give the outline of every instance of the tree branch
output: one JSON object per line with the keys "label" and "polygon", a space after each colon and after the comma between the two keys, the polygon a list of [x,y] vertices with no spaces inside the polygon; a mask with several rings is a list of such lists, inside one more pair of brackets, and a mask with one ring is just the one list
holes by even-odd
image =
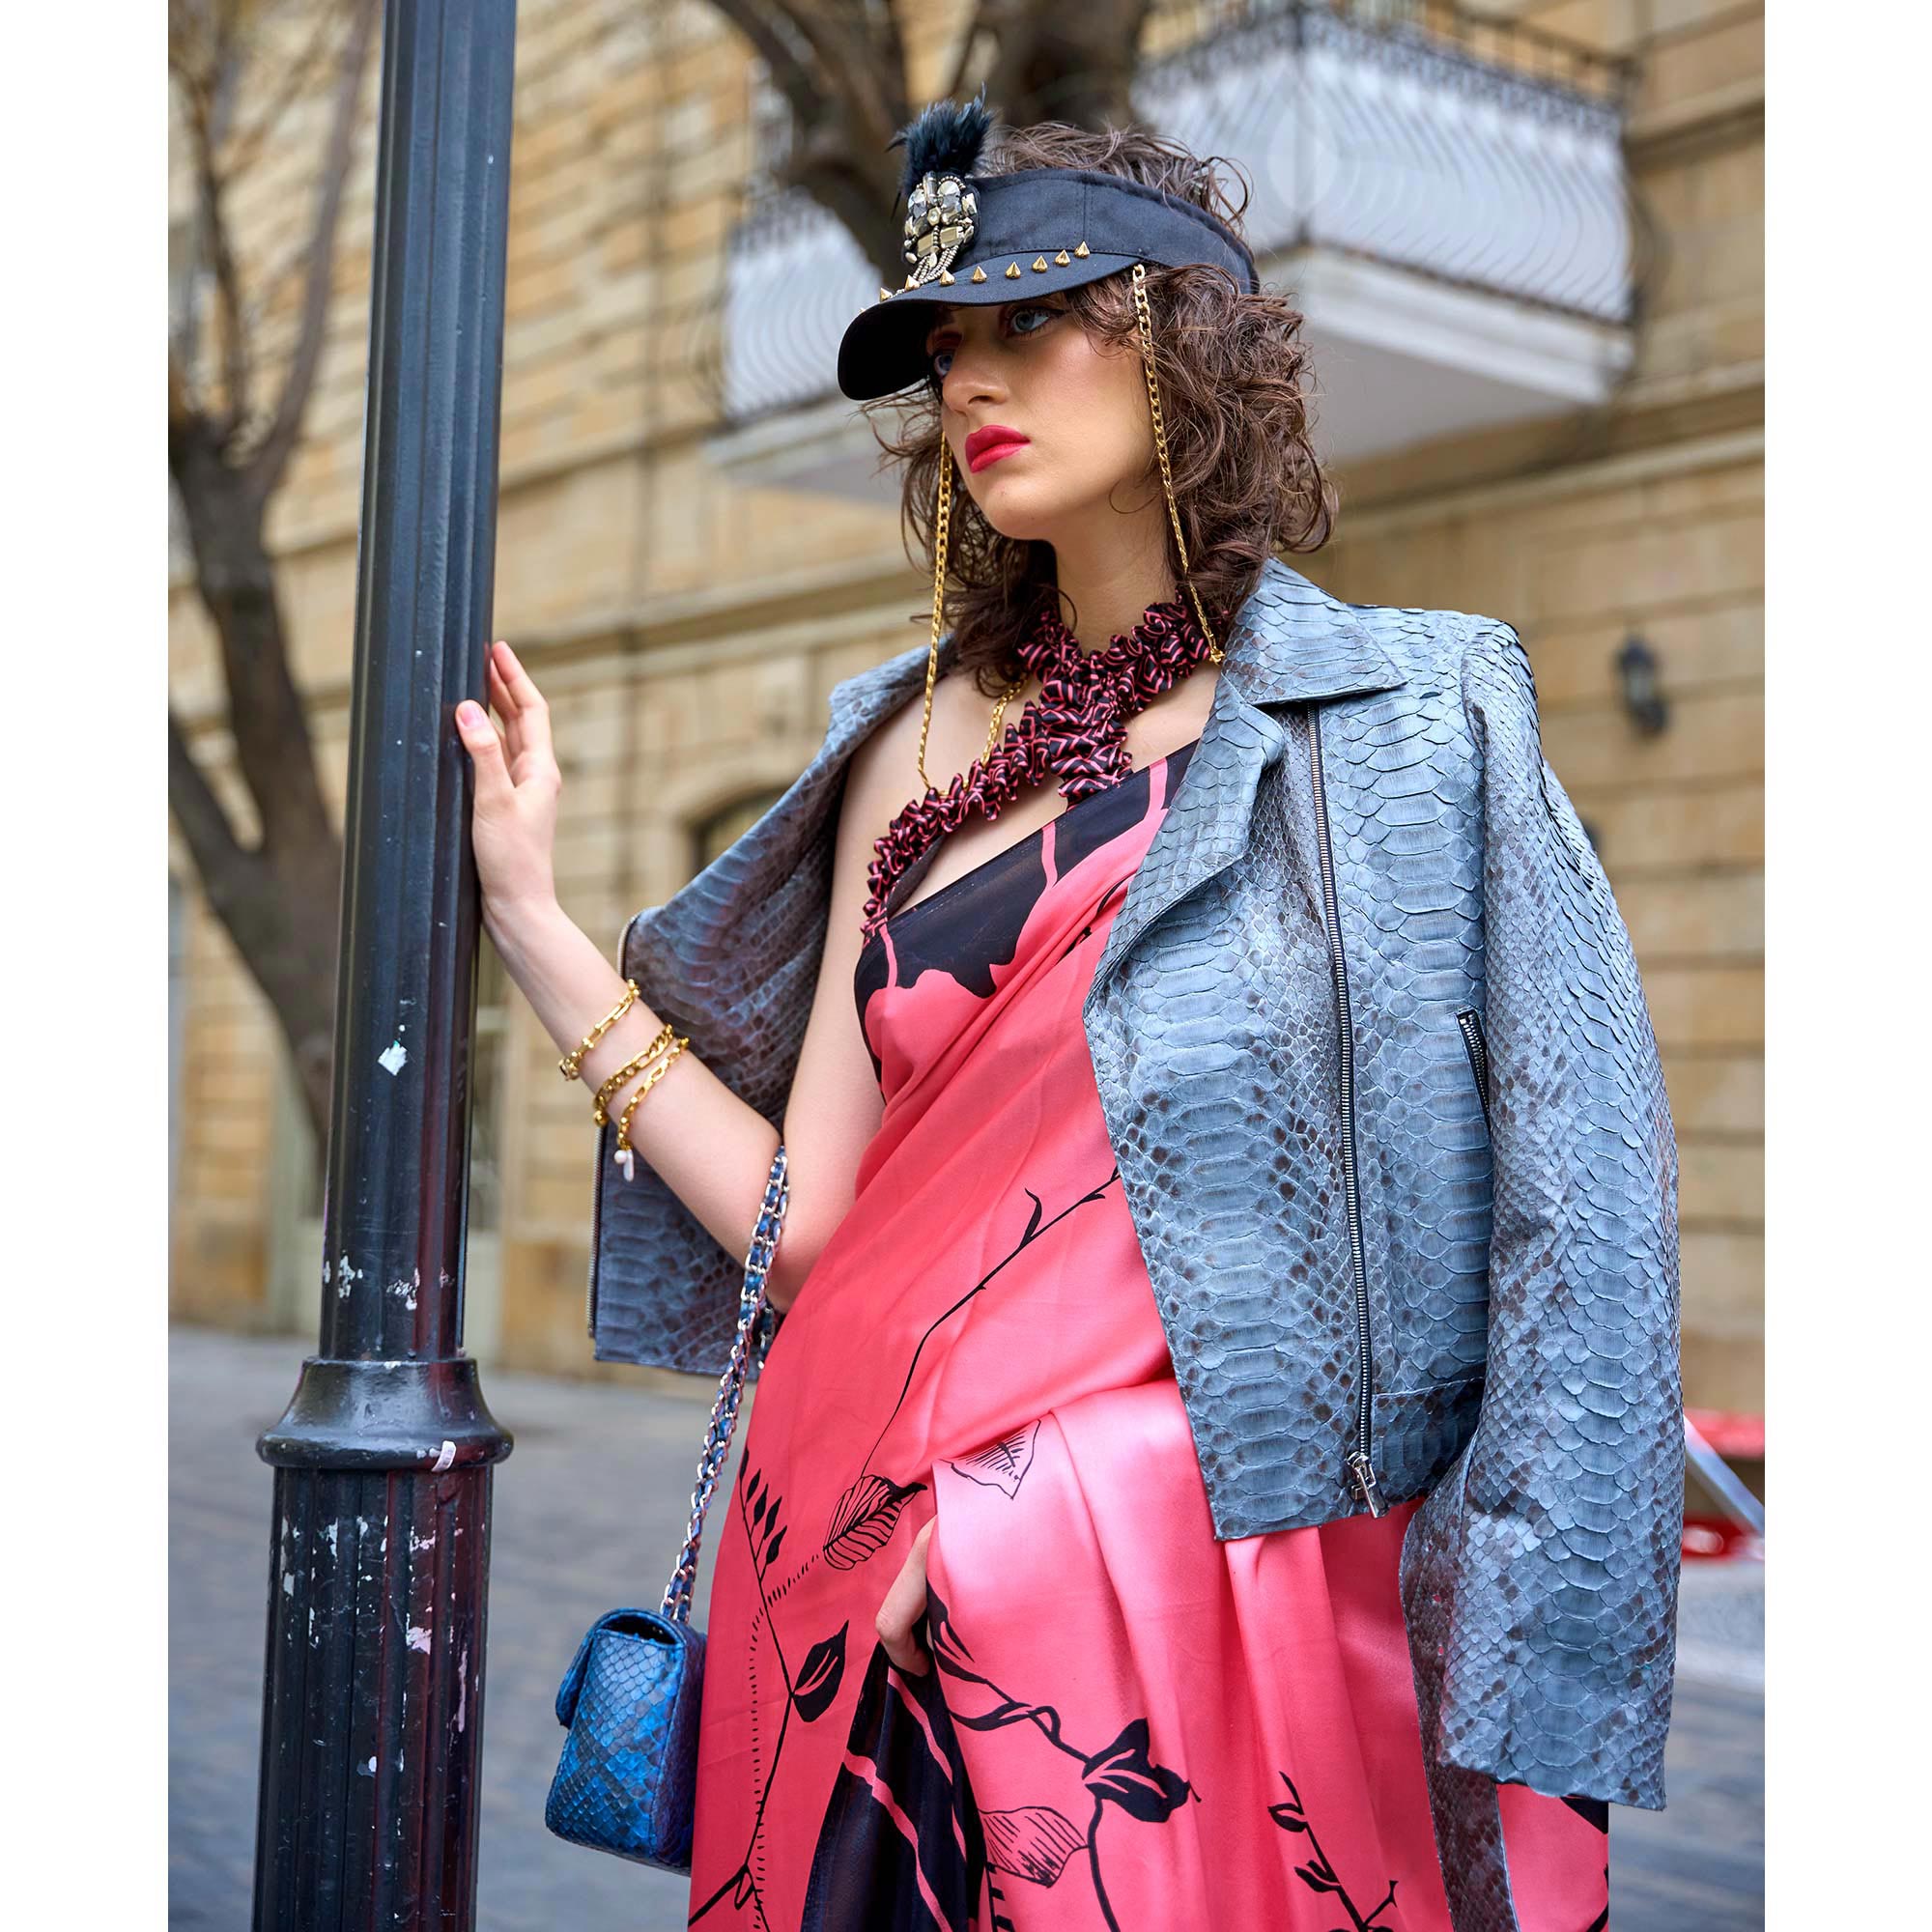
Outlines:
{"label": "tree branch", "polygon": [[895,279],[899,246],[891,195],[895,173],[886,145],[906,120],[904,60],[896,19],[883,0],[859,8],[827,8],[816,0],[712,0],[716,10],[740,31],[763,59],[791,110],[794,131],[792,155],[783,179],[827,209]]}
{"label": "tree branch", "polygon": [[297,441],[321,356],[331,287],[336,231],[353,153],[361,80],[379,12],[378,0],[359,0],[359,9],[344,47],[305,273],[304,293],[296,346],[271,422],[248,465],[250,489],[264,502],[277,487]]}
{"label": "tree branch", "polygon": [[982,33],[991,30],[998,32],[988,14],[1005,14],[999,0],[978,0],[974,13],[961,38],[952,72],[947,88],[946,98],[957,100],[964,94],[974,50]]}
{"label": "tree branch", "polygon": [[304,93],[322,63],[322,57],[338,17],[335,9],[324,6],[318,12],[310,38],[298,55],[289,63],[277,90],[249,126],[231,136],[224,158],[224,171],[230,179],[246,172],[291,105]]}
{"label": "tree branch", "polygon": [[168,806],[181,829],[201,877],[213,887],[214,881],[232,878],[257,863],[257,857],[240,844],[226,812],[188,748],[185,730],[172,703],[168,705]]}
{"label": "tree branch", "polygon": [[225,441],[246,419],[249,397],[249,367],[239,274],[223,208],[222,185],[204,133],[197,133],[197,192],[202,222],[209,244],[221,319],[224,391],[219,418],[210,421],[217,441]]}
{"label": "tree branch", "polygon": [[1014,9],[1004,14],[988,80],[988,100],[1010,126],[1054,119],[1091,129],[1125,123],[1130,113],[1130,88],[1150,0],[1087,0],[1079,7]]}
{"label": "tree branch", "polygon": [[177,441],[191,430],[196,421],[188,377],[172,343],[168,358],[168,424],[172,469]]}
{"label": "tree branch", "polygon": [[798,114],[800,99],[811,99],[819,83],[814,72],[800,60],[794,46],[779,32],[763,0],[712,0],[715,8],[750,43],[766,66],[773,80]]}

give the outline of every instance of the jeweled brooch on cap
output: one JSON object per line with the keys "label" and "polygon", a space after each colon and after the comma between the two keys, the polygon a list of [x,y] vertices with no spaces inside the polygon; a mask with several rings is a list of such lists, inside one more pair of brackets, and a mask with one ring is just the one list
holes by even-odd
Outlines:
{"label": "jeweled brooch on cap", "polygon": [[927,172],[909,196],[905,234],[904,261],[912,271],[908,286],[923,286],[950,270],[961,248],[971,242],[976,230],[977,199],[956,175]]}
{"label": "jeweled brooch on cap", "polygon": [[933,102],[895,137],[893,144],[907,152],[901,190],[906,194],[908,213],[904,227],[904,259],[911,271],[904,286],[909,290],[936,281],[951,283],[951,269],[977,232],[977,199],[967,184],[993,120],[983,103],[983,88],[979,98],[967,103]]}

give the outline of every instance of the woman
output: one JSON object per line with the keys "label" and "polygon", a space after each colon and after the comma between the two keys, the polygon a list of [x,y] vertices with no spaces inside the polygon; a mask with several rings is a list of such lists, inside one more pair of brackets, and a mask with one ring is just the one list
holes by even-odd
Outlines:
{"label": "woman", "polygon": [[907,281],[851,325],[838,359],[845,393],[918,404],[896,450],[935,578],[931,642],[838,687],[826,744],[783,800],[702,875],[626,935],[636,998],[556,906],[548,864],[557,782],[542,697],[501,644],[490,671],[502,742],[476,709],[458,724],[477,767],[475,845],[493,937],[560,1047],[615,1011],[580,1058],[583,1080],[644,1099],[605,1128],[591,1295],[599,1354],[718,1374],[735,1332],[742,1257],[782,1125],[791,1204],[769,1278],[761,1385],[716,1545],[690,1918],[778,1928],[1227,1928],[1578,1932],[1606,1923],[1606,1803],[1662,1804],[1681,1498],[1673,1134],[1627,935],[1574,811],[1538,752],[1527,661],[1509,627],[1454,612],[1341,606],[1277,558],[1325,541],[1333,503],[1307,442],[1295,311],[1264,291],[1210,167],[1151,137],[1033,128],[983,155],[984,115],[941,103],[907,129]]}

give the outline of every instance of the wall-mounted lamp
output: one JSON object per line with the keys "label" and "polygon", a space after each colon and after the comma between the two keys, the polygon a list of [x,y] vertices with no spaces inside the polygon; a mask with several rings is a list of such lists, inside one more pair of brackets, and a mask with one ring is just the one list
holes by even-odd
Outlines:
{"label": "wall-mounted lamp", "polygon": [[1626,709],[1640,729],[1653,735],[1664,730],[1669,711],[1660,686],[1658,657],[1644,639],[1632,632],[1621,646],[1615,661]]}

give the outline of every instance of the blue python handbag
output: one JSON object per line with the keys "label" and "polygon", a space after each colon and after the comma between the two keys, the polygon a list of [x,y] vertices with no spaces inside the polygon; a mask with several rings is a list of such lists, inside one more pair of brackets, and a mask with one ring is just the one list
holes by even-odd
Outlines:
{"label": "blue python handbag", "polygon": [[704,1518],[736,1419],[750,1354],[752,1329],[764,1306],[765,1282],[788,1201],[785,1150],[781,1143],[775,1154],[746,1264],[738,1329],[707,1430],[685,1544],[659,1610],[618,1608],[600,1618],[585,1634],[559,1687],[554,1709],[568,1734],[548,1798],[545,1818],[549,1830],[573,1842],[689,1875],[705,1637],[689,1620]]}

